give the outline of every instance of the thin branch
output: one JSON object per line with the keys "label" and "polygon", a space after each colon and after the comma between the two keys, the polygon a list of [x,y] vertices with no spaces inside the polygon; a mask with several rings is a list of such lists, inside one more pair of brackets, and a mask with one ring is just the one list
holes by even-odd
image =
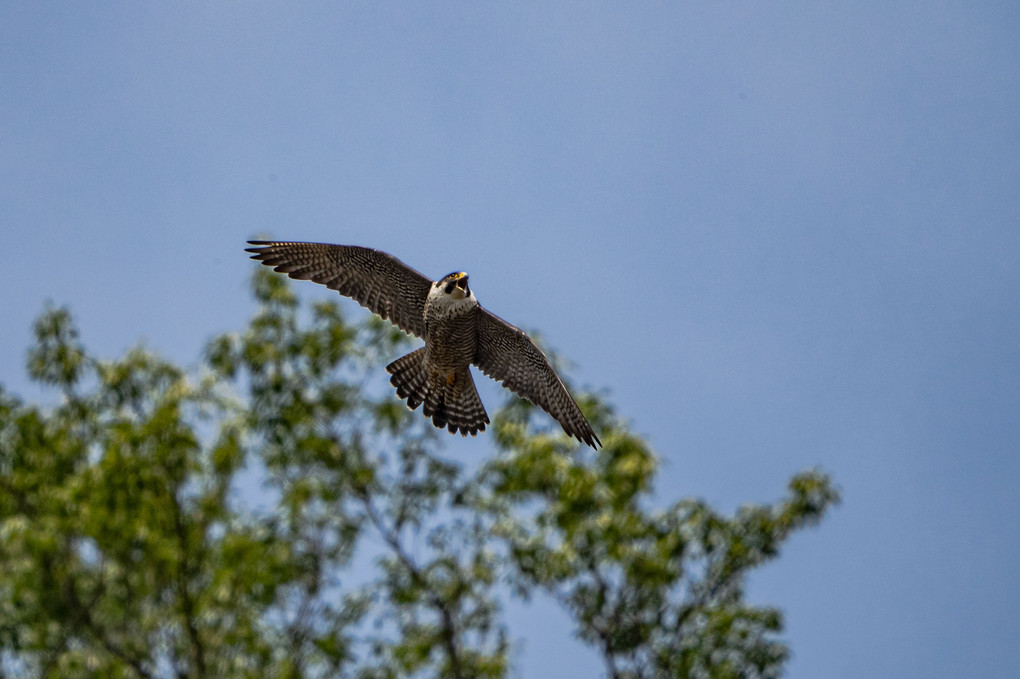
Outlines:
{"label": "thin branch", "polygon": [[440,613],[443,645],[449,659],[453,679],[464,679],[465,675],[461,663],[460,653],[457,644],[457,633],[453,613],[448,603],[433,590],[419,568],[401,545],[397,534],[387,526],[372,504],[370,498],[362,490],[358,494],[369,519],[379,532],[381,536],[410,574],[415,583],[424,588],[428,594],[430,602]]}
{"label": "thin branch", "polygon": [[186,529],[183,519],[183,512],[177,497],[177,489],[175,484],[169,489],[169,494],[174,511],[175,530],[181,552],[180,560],[175,575],[180,596],[181,610],[192,651],[192,659],[194,663],[195,676],[201,679],[207,676],[205,654],[205,648],[195,621],[195,604],[189,592],[188,579],[190,575],[189,558],[189,547]]}
{"label": "thin branch", "polygon": [[[52,668],[61,652],[66,648],[68,642],[75,632],[75,628],[80,627],[92,635],[102,648],[121,661],[127,664],[143,679],[153,679],[154,675],[147,671],[143,665],[141,660],[131,655],[124,649],[119,646],[107,635],[105,630],[95,621],[92,615],[92,609],[103,595],[104,587],[102,583],[97,588],[95,593],[87,604],[82,602],[72,580],[68,580],[66,590],[68,602],[75,613],[70,623],[65,629],[61,642],[55,647],[45,663],[43,668]],[[43,675],[48,672],[44,670]]]}

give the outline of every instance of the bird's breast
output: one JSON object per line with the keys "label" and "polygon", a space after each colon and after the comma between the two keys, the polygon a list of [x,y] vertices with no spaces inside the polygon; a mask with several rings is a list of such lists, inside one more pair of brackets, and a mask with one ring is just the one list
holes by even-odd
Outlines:
{"label": "bird's breast", "polygon": [[426,345],[426,361],[435,367],[458,368],[467,366],[474,358],[477,338],[474,313],[469,313],[458,316],[448,316],[436,319],[428,318],[425,341]]}

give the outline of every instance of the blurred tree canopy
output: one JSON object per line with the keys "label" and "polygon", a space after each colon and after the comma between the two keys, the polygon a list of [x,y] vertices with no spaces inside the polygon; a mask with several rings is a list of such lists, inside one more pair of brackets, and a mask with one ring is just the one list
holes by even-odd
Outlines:
{"label": "blurred tree canopy", "polygon": [[[699,500],[680,499],[662,509],[651,507],[657,459],[600,398],[585,396],[579,401],[606,445],[598,453],[576,444],[527,403],[513,398],[496,415],[490,433],[498,453],[471,468],[442,457],[442,438],[419,413],[408,412],[385,383],[381,366],[405,349],[406,337],[377,317],[351,325],[336,302],[302,306],[284,277],[260,270],[253,283],[259,310],[244,331],[214,338],[197,369],[185,370],[139,348],[112,362],[88,354],[66,309],[49,309],[38,319],[27,365],[31,378],[60,392],[53,408],[24,403],[0,387],[0,677],[506,677],[516,637],[501,615],[508,597],[552,597],[570,614],[578,637],[602,659],[607,677],[777,677],[787,657],[780,611],[745,602],[742,588],[748,571],[777,555],[790,532],[818,521],[839,498],[827,475],[812,470],[792,477],[784,499],[723,516]],[[258,498],[245,497],[242,489],[260,483]]]}

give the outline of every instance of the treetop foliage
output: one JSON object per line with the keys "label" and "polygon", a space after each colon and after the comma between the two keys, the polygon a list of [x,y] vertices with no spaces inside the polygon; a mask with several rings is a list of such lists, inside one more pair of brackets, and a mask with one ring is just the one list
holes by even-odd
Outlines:
{"label": "treetop foliage", "polygon": [[780,545],[794,531],[818,521],[839,499],[827,475],[813,470],[792,477],[785,498],[771,505],[748,505],[727,517],[697,499],[680,499],[657,509],[652,491],[658,462],[646,443],[630,431],[605,400],[589,394],[578,400],[605,444],[598,452],[576,445],[526,402],[511,398],[494,418],[491,439],[497,452],[470,466],[443,457],[442,439],[419,414],[407,411],[380,379],[382,365],[406,348],[407,337],[379,318],[349,323],[337,301],[302,305],[284,278],[260,269],[252,285],[259,309],[245,330],[213,338],[197,368],[184,370],[139,347],[110,362],[87,352],[67,309],[47,309],[37,321],[27,369],[31,378],[60,392],[53,408],[27,403],[0,389],[0,677],[505,677],[512,673],[511,651],[518,641],[502,616],[509,597],[551,597],[569,612],[577,637],[601,658],[607,677],[777,677],[787,657],[780,611],[746,602],[743,587],[749,571],[779,554]]}

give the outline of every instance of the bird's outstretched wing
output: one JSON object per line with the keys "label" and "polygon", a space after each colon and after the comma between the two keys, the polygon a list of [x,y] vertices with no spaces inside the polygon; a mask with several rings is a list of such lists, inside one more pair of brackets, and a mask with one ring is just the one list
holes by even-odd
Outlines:
{"label": "bird's outstretched wing", "polygon": [[318,243],[265,241],[252,240],[246,252],[252,253],[251,258],[295,279],[314,281],[353,299],[367,309],[392,322],[404,331],[423,338],[425,333],[424,306],[432,284],[430,279],[387,253],[369,248]]}
{"label": "bird's outstretched wing", "polygon": [[601,443],[574,400],[544,354],[526,333],[483,308],[476,309],[478,340],[474,364],[484,373],[520,396],[541,407],[561,424],[567,434],[596,449]]}

